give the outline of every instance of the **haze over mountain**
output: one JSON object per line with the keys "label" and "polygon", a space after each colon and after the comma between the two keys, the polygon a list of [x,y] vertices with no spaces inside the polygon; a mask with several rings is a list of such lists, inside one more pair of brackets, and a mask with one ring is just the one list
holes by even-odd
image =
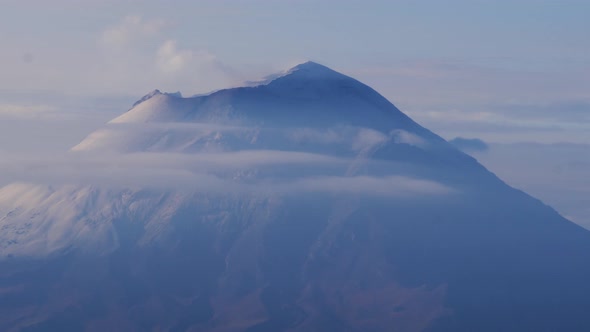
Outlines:
{"label": "haze over mountain", "polygon": [[507,185],[473,159],[412,120],[370,87],[321,65],[309,61],[260,83],[187,98],[155,90],[139,100],[132,108],[74,146],[61,162],[52,162],[50,170],[36,170],[35,181],[15,183],[0,189],[0,331],[47,331],[63,330],[121,331],[590,331],[590,265],[590,234],[539,201]]}

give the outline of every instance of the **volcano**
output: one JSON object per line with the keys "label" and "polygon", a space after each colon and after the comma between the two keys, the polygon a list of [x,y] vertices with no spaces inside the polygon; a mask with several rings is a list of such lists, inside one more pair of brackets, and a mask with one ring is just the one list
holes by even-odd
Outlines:
{"label": "volcano", "polygon": [[0,189],[0,331],[521,331],[590,331],[590,232],[564,218],[542,202],[507,185],[472,158],[412,120],[373,89],[355,79],[309,61],[261,82],[192,97],[153,91],[67,152],[68,175],[41,182],[15,183]]}

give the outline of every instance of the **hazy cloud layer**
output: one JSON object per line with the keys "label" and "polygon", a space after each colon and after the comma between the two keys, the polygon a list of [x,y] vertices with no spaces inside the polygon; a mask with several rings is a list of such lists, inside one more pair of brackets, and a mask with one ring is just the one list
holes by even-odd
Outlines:
{"label": "hazy cloud layer", "polygon": [[459,136],[474,136],[497,142],[531,141],[548,142],[584,142],[590,139],[590,117],[590,84],[588,67],[566,68],[559,71],[552,71],[539,69],[531,70],[516,67],[491,66],[483,61],[445,60],[428,60],[393,63],[388,66],[358,69],[358,75],[365,75],[369,84],[376,87],[412,118],[434,131],[448,138]]}
{"label": "hazy cloud layer", "polygon": [[323,130],[308,128],[299,128],[288,131],[287,135],[292,141],[300,143],[331,144],[337,144],[341,143],[350,144],[353,151],[361,151],[373,148],[389,141],[399,144],[406,144],[416,146],[420,148],[428,148],[428,143],[424,139],[416,135],[401,129],[396,129],[386,134],[372,129],[354,127],[350,126],[346,127],[342,126]]}
{"label": "hazy cloud layer", "polygon": [[56,114],[56,108],[52,106],[46,105],[36,104],[30,105],[8,104],[0,104],[0,117],[17,118],[31,119],[42,118],[46,118]]}
{"label": "hazy cloud layer", "polygon": [[[322,130],[307,128],[263,128],[197,123],[124,123],[120,124],[109,124],[91,135],[71,151],[62,153],[3,153],[0,162],[0,186],[15,182],[35,183],[45,185],[89,185],[121,188],[132,187],[150,187],[201,192],[277,192],[283,194],[305,192],[336,193],[353,193],[366,195],[393,196],[439,195],[453,192],[450,188],[431,180],[407,177],[397,165],[382,165],[387,162],[368,159],[365,155],[381,144],[410,144],[426,147],[422,138],[402,130],[395,130],[388,134],[365,128],[343,126]],[[348,157],[337,157],[333,155],[295,151],[302,142],[317,147],[324,145],[329,151],[333,147]],[[265,144],[278,144],[283,150],[265,150],[246,144],[259,135],[264,136]],[[361,164],[389,171],[377,177],[357,173]],[[232,147],[230,142],[237,141],[246,143],[245,149]],[[184,147],[191,146],[197,142],[201,142],[197,147],[185,151]]]}
{"label": "hazy cloud layer", "polygon": [[[252,150],[235,152],[190,154],[170,153],[136,153],[130,154],[76,153],[48,156],[5,156],[0,163],[0,186],[15,182],[33,183],[47,185],[91,185],[121,188],[130,187],[150,187],[185,190],[200,192],[266,192],[295,193],[304,191],[334,193],[352,193],[381,196],[386,195],[405,196],[446,194],[453,191],[449,188],[434,181],[415,179],[399,175],[392,175],[383,177],[361,176],[344,176],[346,170],[352,161],[345,159],[309,153],[266,150]],[[299,173],[298,170],[306,166],[311,172]],[[280,175],[289,170],[287,176]],[[338,177],[333,174],[344,174]]]}
{"label": "hazy cloud layer", "polygon": [[433,195],[448,194],[453,191],[448,187],[433,181],[414,179],[401,176],[373,177],[367,176],[353,176],[351,177],[328,177],[308,178],[294,183],[286,188],[291,189],[305,191],[311,191],[337,193],[352,193],[369,195],[388,196],[407,196],[431,194]]}
{"label": "hazy cloud layer", "polygon": [[34,154],[39,153],[56,152],[60,153],[67,150],[80,141],[90,133],[103,126],[106,122],[120,114],[132,104],[136,97],[120,95],[110,96],[78,97],[62,93],[56,93],[44,91],[35,91],[31,92],[11,90],[0,90],[0,143],[0,153],[5,152],[21,153],[25,152]]}
{"label": "hazy cloud layer", "polygon": [[484,152],[489,149],[489,145],[482,140],[475,138],[470,138],[456,137],[448,142],[452,144],[456,147],[466,152]]}

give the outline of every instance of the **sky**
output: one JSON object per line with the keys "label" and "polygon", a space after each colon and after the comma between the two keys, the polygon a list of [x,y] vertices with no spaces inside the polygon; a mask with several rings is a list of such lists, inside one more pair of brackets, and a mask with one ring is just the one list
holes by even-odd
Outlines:
{"label": "sky", "polygon": [[[258,79],[308,60],[313,60],[358,79],[374,88],[421,124],[447,139],[456,137],[479,138],[492,145],[489,152],[478,152],[478,158],[494,171],[512,178],[509,182],[546,198],[553,204],[558,200],[545,193],[567,186],[546,169],[535,179],[511,171],[513,161],[524,153],[499,153],[500,149],[516,149],[528,154],[530,142],[543,151],[537,164],[558,158],[567,164],[585,162],[577,149],[554,148],[556,143],[585,144],[590,141],[590,26],[590,0],[500,0],[398,1],[220,0],[199,1],[69,0],[0,0],[0,142],[0,153],[57,153],[67,150],[103,124],[126,110],[143,95],[154,89],[191,95],[239,85],[245,81]],[[581,213],[582,203],[565,212],[590,222],[590,213]],[[536,184],[547,176],[554,180],[544,187]],[[567,196],[575,201],[578,191]]]}

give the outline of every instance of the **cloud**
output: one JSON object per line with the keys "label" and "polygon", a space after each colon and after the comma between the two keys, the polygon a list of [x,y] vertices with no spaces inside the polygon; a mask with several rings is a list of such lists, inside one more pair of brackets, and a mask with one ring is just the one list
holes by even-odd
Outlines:
{"label": "cloud", "polygon": [[112,47],[125,47],[144,40],[152,38],[161,33],[166,25],[165,20],[158,19],[146,20],[140,16],[134,15],[130,15],[123,18],[120,22],[113,26],[106,28],[101,35],[100,40],[105,46]]}
{"label": "cloud", "polygon": [[137,98],[133,96],[86,97],[41,91],[32,91],[28,92],[16,90],[0,91],[0,143],[0,152],[21,153],[41,153],[52,152],[61,153],[69,149],[75,144],[109,120],[118,115],[132,104]]}
{"label": "cloud", "polygon": [[581,103],[572,103],[580,107],[575,110],[566,110],[565,106],[571,103],[565,103],[563,108],[558,107],[554,108],[542,105],[525,107],[504,104],[488,105],[486,111],[466,110],[457,110],[418,111],[409,113],[415,120],[441,135],[446,137],[467,136],[477,136],[488,141],[503,142],[537,141],[542,143],[561,142],[586,142],[590,137],[590,122],[586,120],[586,116]]}
{"label": "cloud", "polygon": [[309,128],[298,128],[290,131],[288,135],[291,140],[298,143],[333,144],[349,144],[352,151],[358,152],[361,151],[368,151],[387,142],[392,142],[398,144],[407,144],[422,148],[426,148],[428,145],[425,139],[417,135],[401,129],[395,129],[388,133],[383,133],[372,129],[359,127],[347,126],[332,128],[325,130],[321,130]]}
{"label": "cloud", "polygon": [[204,64],[209,64],[214,65],[216,60],[212,54],[203,51],[195,52],[188,50],[178,50],[176,41],[172,40],[166,40],[159,48],[157,52],[157,63],[158,67],[163,73],[172,74],[185,70],[191,66],[201,66]]}
{"label": "cloud", "polygon": [[354,176],[344,176],[353,160],[319,154],[290,151],[266,150],[245,150],[232,152],[185,154],[177,153],[134,153],[128,154],[90,153],[69,153],[61,155],[44,156],[6,156],[0,160],[0,184],[5,185],[9,183],[31,183],[54,186],[69,185],[88,185],[120,188],[139,187],[212,192],[270,192],[287,193],[308,192],[353,193],[368,195],[414,196],[420,194],[445,194],[453,191],[443,185],[426,179],[414,179],[398,174],[386,175],[375,177],[366,175]]}
{"label": "cloud", "polygon": [[590,103],[582,100],[571,100],[569,101],[562,101],[530,103],[492,103],[485,105],[480,105],[479,108],[485,108],[485,110],[467,110],[463,109],[433,110],[416,113],[416,115],[422,119],[436,121],[446,123],[482,123],[501,124],[527,126],[532,128],[553,125],[566,125],[570,123],[582,124],[586,124],[590,125]]}
{"label": "cloud", "polygon": [[383,143],[388,140],[388,136],[378,131],[371,129],[365,128],[361,128],[358,132],[352,143],[352,149],[356,151],[362,151],[366,150],[371,149]]}
{"label": "cloud", "polygon": [[223,176],[235,180],[246,172],[261,171],[273,175],[273,167],[281,170],[289,166],[301,167],[306,166],[323,170],[322,165],[327,166],[331,169],[338,168],[343,172],[347,164],[347,160],[318,154],[299,152],[263,150],[233,152],[188,154],[174,153],[133,153],[129,154],[107,153],[69,153],[58,155],[4,155],[0,163],[0,183],[5,184],[12,182],[29,182],[53,185],[66,184],[74,184],[97,185],[102,184],[120,186],[161,186],[165,184],[171,187],[191,185],[204,179],[209,180]]}
{"label": "cloud", "polygon": [[326,177],[308,178],[298,181],[286,186],[288,190],[319,192],[357,194],[384,196],[401,196],[406,197],[418,195],[439,195],[453,193],[452,189],[439,183],[433,181],[409,178],[411,177],[397,176],[374,177],[368,176],[354,176],[350,177]]}
{"label": "cloud", "polygon": [[405,144],[415,146],[421,148],[425,148],[428,146],[428,142],[423,138],[417,135],[401,129],[395,129],[390,134],[392,137],[394,142],[398,144]]}
{"label": "cloud", "polygon": [[[497,61],[495,66],[491,66],[488,61],[472,59],[423,59],[394,62],[387,66],[379,67],[368,67],[357,71],[355,76],[376,87],[414,119],[435,132],[448,137],[479,135],[479,128],[486,132],[484,139],[491,141],[518,141],[527,140],[554,141],[587,141],[590,124],[590,101],[588,68],[573,68],[558,70],[526,70],[524,65],[516,66],[503,65]],[[503,135],[508,129],[511,133],[510,138]],[[554,131],[550,137],[545,134],[549,130]]]}
{"label": "cloud", "polygon": [[23,118],[27,119],[42,118],[50,117],[56,114],[57,108],[53,106],[47,105],[34,105],[12,104],[0,104],[0,117]]}
{"label": "cloud", "polygon": [[466,152],[470,152],[474,151],[483,152],[487,151],[489,149],[489,145],[480,139],[474,138],[470,138],[456,137],[448,142],[452,144],[456,147]]}
{"label": "cloud", "polygon": [[369,149],[383,143],[389,139],[387,135],[378,131],[372,129],[359,127],[347,126],[338,126],[338,127],[326,129],[304,128],[298,128],[290,130],[287,135],[290,140],[297,143],[309,143],[326,145],[335,144],[346,144],[350,145],[353,151],[359,151]]}
{"label": "cloud", "polygon": [[506,117],[509,117],[517,119],[541,121],[546,122],[564,122],[585,123],[590,125],[590,101],[580,100],[571,100],[567,101],[555,101],[544,103],[517,103],[501,104],[493,107],[494,112],[501,114]]}
{"label": "cloud", "polygon": [[161,71],[168,73],[176,72],[183,69],[191,60],[193,56],[193,52],[186,50],[177,51],[176,42],[173,40],[168,40],[161,45],[157,52],[157,60],[158,66]]}
{"label": "cloud", "polygon": [[244,79],[238,72],[224,63],[210,50],[196,40],[180,41],[182,33],[170,23],[157,17],[149,17],[137,15],[121,16],[119,21],[102,27],[93,22],[88,28],[68,38],[50,36],[54,39],[45,40],[31,49],[18,45],[18,40],[12,41],[15,46],[5,45],[9,53],[0,54],[0,61],[2,65],[3,79],[0,83],[0,90],[30,91],[41,90],[53,90],[68,94],[98,97],[108,95],[132,95],[139,96],[156,88],[166,91],[183,91],[190,95],[207,92],[235,85]]}
{"label": "cloud", "polygon": [[210,91],[233,85],[236,81],[241,80],[237,72],[225,65],[213,54],[205,49],[181,47],[176,39],[171,37],[167,28],[169,24],[159,19],[145,19],[140,16],[127,16],[114,26],[106,28],[99,36],[98,45],[102,58],[98,63],[103,65],[98,67],[100,71],[93,74],[97,76],[100,82],[105,82],[124,91],[134,90],[146,92],[158,88],[164,91],[182,91],[191,94]]}

